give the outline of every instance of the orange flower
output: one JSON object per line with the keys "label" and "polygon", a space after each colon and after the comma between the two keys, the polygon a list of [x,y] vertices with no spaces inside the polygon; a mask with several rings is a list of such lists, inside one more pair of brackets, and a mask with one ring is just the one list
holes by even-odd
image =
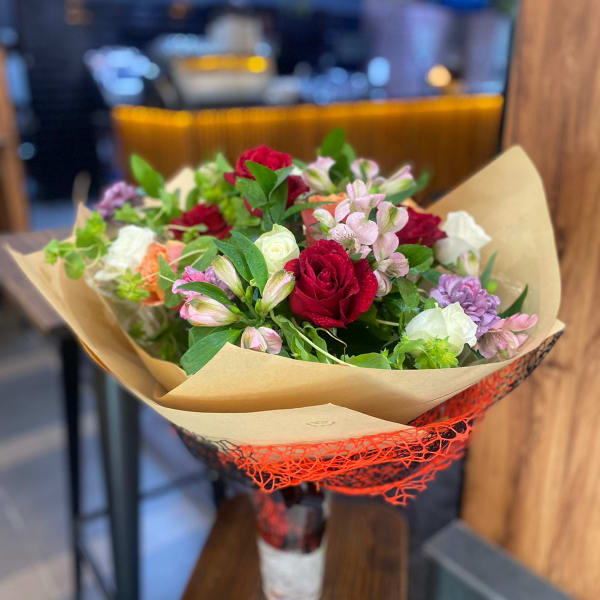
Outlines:
{"label": "orange flower", "polygon": [[[346,199],[348,195],[344,192],[335,194],[331,194],[327,196],[315,195],[311,196],[308,200],[310,202],[330,202],[332,203],[321,207],[331,213],[332,217],[334,215],[336,206],[342,201]],[[317,222],[313,215],[313,209],[308,209],[303,211],[302,212],[302,217],[305,228],[305,235],[308,247],[316,241],[311,234],[312,228]]]}
{"label": "orange flower", "polygon": [[165,296],[164,292],[159,285],[159,257],[162,256],[167,263],[171,263],[179,258],[183,249],[185,244],[181,242],[171,240],[164,245],[153,241],[148,247],[145,255],[138,270],[145,279],[145,288],[151,295],[142,301],[142,304],[148,306],[156,306],[162,304]]}

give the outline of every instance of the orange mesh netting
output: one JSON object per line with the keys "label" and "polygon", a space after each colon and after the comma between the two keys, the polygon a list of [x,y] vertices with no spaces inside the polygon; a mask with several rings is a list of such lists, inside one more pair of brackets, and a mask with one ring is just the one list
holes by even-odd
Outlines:
{"label": "orange mesh netting", "polygon": [[474,425],[489,407],[515,389],[541,362],[560,336],[560,332],[545,341],[541,346],[504,368],[410,422],[412,429],[323,443],[258,446],[239,446],[226,441],[210,442],[180,429],[179,434],[192,454],[207,461],[209,465],[232,477],[249,481],[264,491],[271,492],[305,482],[313,482],[335,492],[352,495],[381,495],[392,504],[405,505],[408,499],[423,491],[438,472],[446,468],[464,453]]}

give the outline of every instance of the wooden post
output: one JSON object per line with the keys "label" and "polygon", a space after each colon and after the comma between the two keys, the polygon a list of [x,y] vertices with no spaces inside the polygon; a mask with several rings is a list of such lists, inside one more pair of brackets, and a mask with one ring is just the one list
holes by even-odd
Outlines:
{"label": "wooden post", "polygon": [[541,172],[553,218],[561,264],[563,289],[560,316],[567,324],[566,332],[538,373],[490,412],[475,438],[468,457],[462,518],[479,533],[496,542],[554,584],[578,598],[596,600],[600,593],[600,67],[600,2],[593,0],[565,1],[561,0],[522,0],[518,24],[508,95],[503,145],[522,144]]}
{"label": "wooden post", "polygon": [[19,137],[16,125],[13,106],[8,93],[5,68],[5,53],[0,49],[0,229],[8,230],[14,232],[29,230],[29,214],[27,198],[25,194],[23,170],[22,164],[18,156]]}

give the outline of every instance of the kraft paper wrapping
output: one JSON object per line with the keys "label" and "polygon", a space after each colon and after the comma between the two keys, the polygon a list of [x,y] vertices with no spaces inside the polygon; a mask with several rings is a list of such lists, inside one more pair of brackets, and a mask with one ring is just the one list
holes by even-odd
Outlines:
{"label": "kraft paper wrapping", "polygon": [[[498,293],[505,308],[517,297],[525,284],[530,286],[523,312],[538,313],[539,320],[529,339],[515,359],[455,369],[403,371],[385,371],[306,362],[250,351],[228,344],[198,373],[188,376],[176,365],[151,357],[123,332],[100,295],[82,280],[69,280],[61,267],[45,264],[42,251],[26,255],[10,252],[28,277],[69,325],[91,355],[113,374],[122,385],[171,422],[208,439],[223,439],[240,444],[308,443],[349,438],[398,430],[417,416],[472,385],[538,346],[544,339],[562,327],[556,318],[560,300],[560,278],[553,233],[541,180],[534,166],[521,148],[514,146],[434,205],[432,211],[442,216],[453,210],[467,210],[494,240],[483,251],[482,262],[498,250],[494,275],[500,282]],[[190,173],[182,172],[177,176],[183,185]]]}

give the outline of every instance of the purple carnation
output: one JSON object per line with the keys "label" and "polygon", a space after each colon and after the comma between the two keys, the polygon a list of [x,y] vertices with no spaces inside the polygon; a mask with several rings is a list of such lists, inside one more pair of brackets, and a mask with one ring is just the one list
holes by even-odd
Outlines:
{"label": "purple carnation", "polygon": [[445,307],[451,304],[458,302],[466,313],[477,326],[476,338],[478,338],[485,334],[499,319],[497,312],[501,299],[482,288],[479,278],[474,276],[462,277],[455,275],[445,274],[440,277],[438,287],[430,291],[430,296],[437,300],[441,307]]}
{"label": "purple carnation", "polygon": [[122,181],[113,184],[108,188],[106,189],[100,202],[97,204],[96,209],[105,220],[110,219],[114,214],[116,210],[124,205],[128,201],[135,199],[138,195],[136,187],[129,185],[126,182]]}

